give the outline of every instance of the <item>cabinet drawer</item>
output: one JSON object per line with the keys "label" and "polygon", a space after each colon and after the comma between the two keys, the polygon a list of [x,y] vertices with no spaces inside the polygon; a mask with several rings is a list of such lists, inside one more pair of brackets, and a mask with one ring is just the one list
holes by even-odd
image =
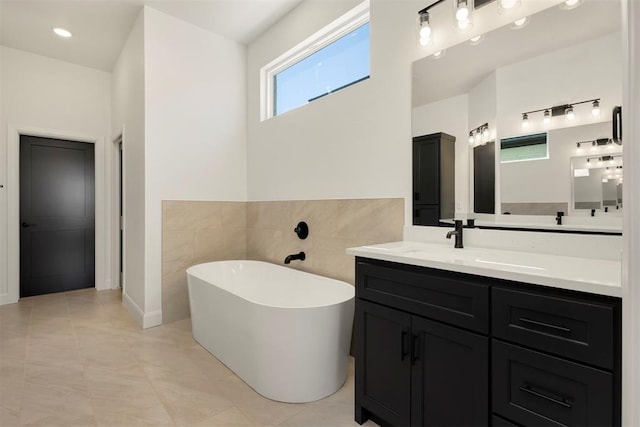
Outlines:
{"label": "cabinet drawer", "polygon": [[494,340],[492,369],[493,389],[492,393],[493,411],[524,426],[610,426],[614,424],[613,415],[613,374],[565,360]]}
{"label": "cabinet drawer", "polygon": [[572,359],[606,368],[613,369],[614,361],[614,310],[612,306],[588,302],[566,299],[561,297],[496,288],[492,288],[492,331],[494,336],[541,350],[568,357]]}
{"label": "cabinet drawer", "polygon": [[358,297],[377,302],[426,317],[471,330],[488,334],[489,318],[489,286],[470,283],[454,273],[437,270],[428,269],[418,272],[410,272],[357,261],[356,268],[356,291]]}
{"label": "cabinet drawer", "polygon": [[513,422],[508,421],[501,417],[497,416],[495,415],[496,414],[492,415],[492,421],[491,426],[494,427],[519,427],[518,425],[511,423]]}

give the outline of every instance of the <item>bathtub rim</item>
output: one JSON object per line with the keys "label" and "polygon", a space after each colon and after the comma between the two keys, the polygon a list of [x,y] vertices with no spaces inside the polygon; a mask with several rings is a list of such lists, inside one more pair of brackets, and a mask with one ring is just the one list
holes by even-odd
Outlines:
{"label": "bathtub rim", "polygon": [[[235,259],[237,260],[227,260],[211,261],[197,264],[190,266],[186,269],[187,277],[193,277],[218,288],[235,296],[254,304],[270,308],[288,310],[301,310],[318,309],[347,303],[355,299],[355,287],[347,282],[340,280],[305,271],[286,267],[268,261]],[[224,264],[237,263],[239,262],[253,264],[268,265],[273,268],[273,267],[281,269],[292,270],[297,274],[310,275],[320,279],[338,283],[342,286],[350,288],[351,292],[349,297],[340,299],[330,303],[324,304],[293,306],[287,306],[268,304],[251,299],[233,292],[230,290],[213,283],[202,277],[192,272],[194,268],[212,264]]]}

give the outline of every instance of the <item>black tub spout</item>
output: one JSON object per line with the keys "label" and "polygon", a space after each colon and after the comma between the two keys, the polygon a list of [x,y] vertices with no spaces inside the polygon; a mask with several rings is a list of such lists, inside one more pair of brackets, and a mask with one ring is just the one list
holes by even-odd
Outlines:
{"label": "black tub spout", "polygon": [[304,261],[306,257],[305,253],[304,252],[300,252],[297,254],[292,254],[287,256],[284,261],[284,264],[290,264],[291,261],[295,260],[299,260]]}

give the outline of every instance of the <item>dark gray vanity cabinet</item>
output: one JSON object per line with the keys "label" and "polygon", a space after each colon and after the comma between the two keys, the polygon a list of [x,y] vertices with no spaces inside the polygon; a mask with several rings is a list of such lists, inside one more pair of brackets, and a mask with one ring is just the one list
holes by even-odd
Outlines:
{"label": "dark gray vanity cabinet", "polygon": [[455,137],[444,133],[437,133],[413,138],[413,225],[438,225],[440,219],[453,219],[455,211]]}
{"label": "dark gray vanity cabinet", "polygon": [[355,391],[355,420],[361,424],[370,418],[382,425],[402,426],[620,426],[621,357],[621,301],[615,298],[549,288],[442,270],[361,258],[356,259]]}

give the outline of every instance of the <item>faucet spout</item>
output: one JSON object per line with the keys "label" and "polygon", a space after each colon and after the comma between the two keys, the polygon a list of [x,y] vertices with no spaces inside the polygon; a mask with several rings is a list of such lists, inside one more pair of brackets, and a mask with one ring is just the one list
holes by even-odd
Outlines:
{"label": "faucet spout", "polygon": [[300,252],[297,254],[292,254],[287,256],[284,261],[284,264],[289,264],[294,260],[299,260],[304,261],[306,258],[306,256],[304,252]]}
{"label": "faucet spout", "polygon": [[455,236],[455,242],[454,247],[457,248],[463,248],[463,221],[461,220],[455,220],[454,222],[455,226],[455,230],[447,232],[446,238],[450,240],[452,236]]}

